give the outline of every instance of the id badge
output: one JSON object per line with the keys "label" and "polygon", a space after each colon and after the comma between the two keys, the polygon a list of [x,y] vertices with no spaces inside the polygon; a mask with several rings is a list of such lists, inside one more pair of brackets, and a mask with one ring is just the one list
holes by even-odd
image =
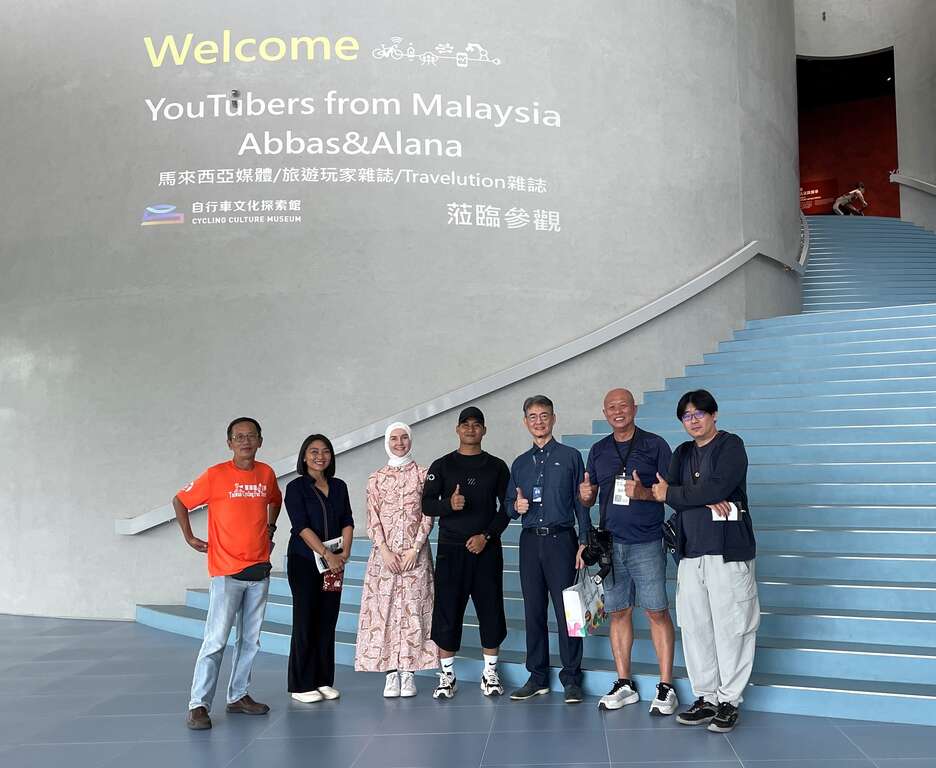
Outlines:
{"label": "id badge", "polygon": [[543,495],[543,490],[542,486],[536,485],[532,489],[531,503],[542,503]]}
{"label": "id badge", "polygon": [[625,506],[629,505],[630,498],[626,494],[626,482],[627,478],[625,474],[622,473],[615,476],[615,480],[613,494],[613,504],[618,505]]}

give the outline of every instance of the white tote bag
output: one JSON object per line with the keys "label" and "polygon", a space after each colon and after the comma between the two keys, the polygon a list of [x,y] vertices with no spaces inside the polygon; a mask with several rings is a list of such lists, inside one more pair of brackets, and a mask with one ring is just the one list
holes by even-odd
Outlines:
{"label": "white tote bag", "polygon": [[607,619],[607,614],[605,610],[603,587],[589,575],[587,569],[582,569],[578,571],[576,583],[562,591],[567,628],[567,634],[571,637],[584,637],[595,634],[597,630]]}

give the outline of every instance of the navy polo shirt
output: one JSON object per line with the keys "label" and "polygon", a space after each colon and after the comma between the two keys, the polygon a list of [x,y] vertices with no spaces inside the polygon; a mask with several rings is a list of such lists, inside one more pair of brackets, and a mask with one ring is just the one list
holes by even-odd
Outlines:
{"label": "navy polo shirt", "polygon": [[[636,470],[643,486],[650,488],[656,481],[656,473],[666,477],[671,459],[671,449],[663,437],[638,429],[632,441],[621,442],[615,447],[613,433],[595,443],[589,451],[586,469],[591,483],[599,486],[599,506],[601,510],[604,528],[612,533],[615,539],[626,544],[644,543],[661,540],[661,526],[664,519],[664,504],[658,502],[631,499],[629,505],[614,505],[613,500],[615,476],[622,471],[621,457],[627,457],[627,465],[624,471],[629,480],[632,476],[632,471]],[[628,456],[629,445],[635,440],[634,444]]]}
{"label": "navy polo shirt", "polygon": [[[583,545],[587,540],[587,533],[591,525],[589,510],[579,501],[578,488],[584,477],[584,464],[578,450],[551,439],[542,449],[536,445],[516,458],[512,464],[505,501],[505,506],[510,517],[515,519],[520,517],[524,528],[548,527],[564,527],[573,528],[578,522],[578,539]],[[522,490],[525,497],[531,501],[529,511],[521,516],[514,509],[518,486]],[[533,487],[541,482],[543,499],[541,503],[532,503]]]}

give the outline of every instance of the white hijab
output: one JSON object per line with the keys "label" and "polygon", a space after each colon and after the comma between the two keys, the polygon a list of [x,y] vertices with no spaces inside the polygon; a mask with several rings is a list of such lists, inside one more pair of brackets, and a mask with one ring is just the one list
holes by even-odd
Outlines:
{"label": "white hijab", "polygon": [[408,425],[401,422],[394,422],[388,426],[385,432],[384,443],[385,450],[388,456],[388,464],[390,467],[399,468],[414,462],[411,451],[401,457],[396,455],[391,451],[389,442],[391,433],[395,430],[399,429],[403,429],[412,440],[411,428]]}

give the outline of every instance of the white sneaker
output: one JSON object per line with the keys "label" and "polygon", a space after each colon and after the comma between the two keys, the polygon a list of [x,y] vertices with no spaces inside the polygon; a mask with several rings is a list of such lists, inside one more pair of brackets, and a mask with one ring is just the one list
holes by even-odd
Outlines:
{"label": "white sneaker", "polygon": [[444,672],[438,672],[439,682],[433,694],[433,698],[437,699],[442,698],[446,698],[451,699],[457,691],[457,684],[455,676]]}
{"label": "white sneaker", "polygon": [[331,686],[319,686],[318,691],[324,699],[329,700],[334,700],[339,698],[340,692],[335,688]]}
{"label": "white sneaker", "polygon": [[412,697],[417,695],[417,689],[415,685],[414,674],[413,672],[400,672],[400,697]]}
{"label": "white sneaker", "polygon": [[387,698],[393,698],[401,696],[401,688],[400,675],[396,671],[387,673],[383,696]]}
{"label": "white sneaker", "polygon": [[325,697],[317,690],[311,690],[313,691],[292,693],[291,696],[294,700],[304,703],[313,703],[321,701]]}
{"label": "white sneaker", "polygon": [[671,685],[662,682],[657,685],[655,698],[651,704],[649,711],[650,715],[661,716],[666,716],[674,714],[678,706],[678,699],[675,690]]}
{"label": "white sneaker", "polygon": [[480,683],[480,687],[483,695],[488,696],[501,695],[505,692],[495,667],[484,669]]}
{"label": "white sneaker", "polygon": [[616,710],[639,701],[639,695],[632,680],[628,679],[618,679],[613,685],[610,691],[599,700],[598,708],[608,710]]}

